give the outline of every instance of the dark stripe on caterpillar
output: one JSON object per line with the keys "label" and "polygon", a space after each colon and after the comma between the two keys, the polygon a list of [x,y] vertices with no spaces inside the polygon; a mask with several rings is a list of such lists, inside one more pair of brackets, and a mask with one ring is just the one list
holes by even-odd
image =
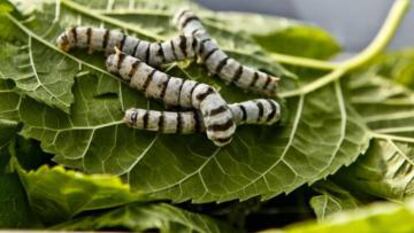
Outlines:
{"label": "dark stripe on caterpillar", "polygon": [[215,48],[211,50],[203,59],[205,61],[207,61],[210,57],[211,55],[215,53],[215,52],[219,50],[218,48]]}
{"label": "dark stripe on caterpillar", "polygon": [[[194,91],[196,88],[200,83],[196,83],[192,88],[190,92],[190,96],[193,96],[194,92]],[[191,105],[193,105],[193,102],[191,97],[190,100]]]}
{"label": "dark stripe on caterpillar", "polygon": [[190,11],[188,10],[185,10],[181,11],[181,13],[177,16],[177,20],[180,20],[183,15],[188,12]]}
{"label": "dark stripe on caterpillar", "polygon": [[146,77],[143,87],[144,94],[145,93],[146,93],[148,87],[153,78],[154,75],[157,71],[154,69],[153,69],[150,74]]}
{"label": "dark stripe on caterpillar", "polygon": [[197,50],[198,40],[194,38],[193,37],[192,46],[191,44],[193,52],[196,54]]}
{"label": "dark stripe on caterpillar", "polygon": [[215,93],[215,90],[213,88],[209,87],[204,93],[200,93],[196,95],[197,100],[201,103],[208,95]]}
{"label": "dark stripe on caterpillar", "polygon": [[200,44],[200,48],[199,53],[200,55],[204,54],[205,47],[205,43],[211,40],[211,38],[207,38],[202,40],[201,40]]}
{"label": "dark stripe on caterpillar", "polygon": [[179,46],[185,58],[186,56],[187,58],[187,41],[185,36],[181,35],[180,36],[180,42]]}
{"label": "dark stripe on caterpillar", "polygon": [[107,29],[105,29],[105,32],[103,38],[102,44],[102,48],[105,50],[107,46],[109,37],[109,32],[111,32]]}
{"label": "dark stripe on caterpillar", "polygon": [[204,128],[203,125],[201,118],[200,113],[199,111],[195,111],[194,117],[194,121],[195,123],[194,127],[197,133],[198,132],[202,132]]}
{"label": "dark stripe on caterpillar", "polygon": [[132,54],[134,56],[136,56],[136,53],[138,48],[141,41],[139,40],[138,40],[136,45],[134,47]]}
{"label": "dark stripe on caterpillar", "polygon": [[227,107],[225,106],[220,106],[210,111],[209,116],[214,116],[226,111],[227,109]]}
{"label": "dark stripe on caterpillar", "polygon": [[179,106],[181,102],[181,95],[184,84],[187,80],[183,80],[185,81],[181,82],[178,92],[177,103]]}
{"label": "dark stripe on caterpillar", "polygon": [[218,124],[210,125],[206,128],[209,130],[216,131],[225,131],[229,129],[229,128],[233,126],[234,122],[230,119],[229,120],[222,124]]}
{"label": "dark stripe on caterpillar", "polygon": [[163,85],[160,96],[161,101],[162,100],[164,100],[165,95],[167,87],[168,87],[169,82],[171,79],[171,78],[169,75],[167,79],[162,85]]}
{"label": "dark stripe on caterpillar", "polygon": [[200,21],[198,20],[200,19],[196,16],[192,16],[187,18],[186,19],[182,24],[182,28],[185,28],[188,24],[190,22],[194,20]]}
{"label": "dark stripe on caterpillar", "polygon": [[77,44],[78,40],[77,37],[77,33],[76,28],[78,27],[75,26],[73,27],[72,27],[70,31],[72,34],[74,39],[74,43]]}
{"label": "dark stripe on caterpillar", "polygon": [[247,117],[247,115],[246,108],[241,104],[240,103],[239,107],[242,113],[242,117],[241,120],[242,122],[246,121]]}
{"label": "dark stripe on caterpillar", "polygon": [[193,33],[191,33],[193,37],[200,31],[203,29],[198,28],[193,31],[191,32]]}
{"label": "dark stripe on caterpillar", "polygon": [[147,129],[148,127],[149,110],[147,110],[143,116],[143,129]]}
{"label": "dark stripe on caterpillar", "polygon": [[257,101],[256,104],[259,110],[257,120],[258,122],[261,121],[261,120],[263,116],[264,107],[262,103],[259,101]]}
{"label": "dark stripe on caterpillar", "polygon": [[87,40],[86,44],[87,42],[87,46],[90,50],[91,48],[91,43],[92,29],[89,27],[88,27],[86,32],[87,36]]}
{"label": "dark stripe on caterpillar", "polygon": [[120,53],[118,59],[117,68],[120,69],[124,60],[126,56],[126,55],[122,53]]}
{"label": "dark stripe on caterpillar", "polygon": [[145,61],[147,64],[150,60],[150,50],[151,44],[148,44],[148,45],[145,55]]}
{"label": "dark stripe on caterpillar", "polygon": [[176,60],[178,60],[178,57],[176,53],[175,46],[173,42],[173,39],[172,41],[171,39],[170,44],[175,61]]}
{"label": "dark stripe on caterpillar", "polygon": [[157,55],[161,58],[161,62],[163,63],[165,59],[165,54],[162,46],[161,43],[158,43],[159,50],[158,51]]}
{"label": "dark stripe on caterpillar", "polygon": [[243,72],[243,66],[239,64],[239,66],[235,73],[234,74],[232,79],[231,82],[238,82],[241,77],[241,76]]}
{"label": "dark stripe on caterpillar", "polygon": [[217,141],[223,144],[227,144],[231,142],[232,138],[233,137],[227,137],[225,138],[220,138],[214,139]]}
{"label": "dark stripe on caterpillar", "polygon": [[161,113],[158,120],[158,128],[159,132],[163,132],[164,130],[164,111],[161,111]]}
{"label": "dark stripe on caterpillar", "polygon": [[202,40],[201,40],[200,44],[205,45],[203,44],[209,41],[211,41],[211,38],[206,38]]}
{"label": "dark stripe on caterpillar", "polygon": [[254,74],[253,78],[250,84],[248,85],[251,87],[255,86],[256,83],[259,77],[258,73],[255,71]]}
{"label": "dark stripe on caterpillar", "polygon": [[264,86],[263,87],[263,88],[265,91],[268,87],[271,81],[271,79],[269,75],[266,76],[266,81]]}
{"label": "dark stripe on caterpillar", "polygon": [[123,46],[124,48],[125,41],[127,37],[126,33],[125,35],[124,33],[121,42],[120,40],[119,49],[121,51],[123,51]]}
{"label": "dark stripe on caterpillar", "polygon": [[267,100],[269,103],[271,107],[271,111],[268,116],[266,120],[268,122],[272,119],[274,118],[277,113],[277,108],[279,107],[275,106],[275,105],[273,101],[269,100]]}
{"label": "dark stripe on caterpillar", "polygon": [[181,112],[177,112],[177,124],[176,129],[177,133],[181,133],[182,131],[182,129],[183,125]]}
{"label": "dark stripe on caterpillar", "polygon": [[128,75],[131,79],[134,75],[138,67],[141,62],[138,60],[136,61],[132,64],[132,67],[128,74]]}
{"label": "dark stripe on caterpillar", "polygon": [[220,74],[222,69],[223,69],[223,68],[227,63],[229,59],[229,57],[227,57],[225,58],[219,62],[219,63],[216,68],[215,73],[216,74]]}

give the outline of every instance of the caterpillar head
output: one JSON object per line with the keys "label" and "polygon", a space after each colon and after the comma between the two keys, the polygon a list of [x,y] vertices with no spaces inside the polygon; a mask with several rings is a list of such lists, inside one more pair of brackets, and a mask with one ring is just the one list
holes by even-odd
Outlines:
{"label": "caterpillar head", "polygon": [[178,11],[174,16],[172,22],[173,26],[174,25],[181,30],[183,30],[186,23],[184,23],[190,19],[195,19],[199,20],[199,19],[194,12],[187,8],[183,8],[179,10]]}
{"label": "caterpillar head", "polygon": [[71,47],[69,39],[66,33],[67,32],[65,32],[58,36],[58,37],[56,41],[58,48],[66,52],[70,50]]}
{"label": "caterpillar head", "polygon": [[116,46],[115,49],[115,53],[108,56],[106,60],[106,67],[108,71],[115,74],[119,73],[119,70],[121,62],[126,55],[120,51]]}
{"label": "caterpillar head", "polygon": [[127,112],[125,112],[123,120],[127,125],[131,127],[135,125],[137,120],[138,112],[137,113],[136,109],[132,108],[127,110],[125,111]]}
{"label": "caterpillar head", "polygon": [[176,14],[175,13],[171,21],[172,25],[174,25],[178,27],[179,29],[180,27],[179,23],[182,17],[183,16],[187,13],[185,12],[189,12],[191,11],[187,8],[185,8],[183,7],[178,10]]}

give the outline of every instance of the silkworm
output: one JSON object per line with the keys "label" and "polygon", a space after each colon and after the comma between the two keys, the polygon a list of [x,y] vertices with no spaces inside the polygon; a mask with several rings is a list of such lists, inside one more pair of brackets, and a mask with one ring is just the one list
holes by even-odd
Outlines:
{"label": "silkworm", "polygon": [[200,58],[206,66],[210,73],[215,74],[228,83],[232,83],[246,90],[251,90],[270,96],[276,95],[279,78],[268,74],[245,65],[240,64],[240,63],[226,54],[210,36],[202,24],[201,20],[192,12],[189,10],[180,10],[173,19],[173,21],[183,33],[184,35],[193,36],[198,39],[200,44],[199,49],[197,52]]}
{"label": "silkworm", "polygon": [[[169,134],[175,133],[188,134],[198,132],[204,132],[206,128],[202,117],[199,111],[163,111],[149,110],[137,108],[131,108],[126,111],[124,117],[124,122],[131,127],[144,130],[160,132],[160,133]],[[280,105],[275,100],[269,99],[256,99],[238,103],[230,104],[229,107],[233,114],[233,118],[236,124],[259,124],[270,125],[280,120]]]}
{"label": "silkworm", "polygon": [[236,125],[233,119],[233,115],[226,102],[214,88],[206,84],[194,81],[171,76],[163,72],[157,70],[136,58],[128,55],[117,50],[115,54],[108,56],[106,63],[107,71],[120,75],[123,80],[129,84],[129,86],[142,92],[148,97],[162,100],[165,104],[173,106],[179,106],[192,108],[200,110],[202,116],[206,127],[207,137],[211,140],[218,146],[223,146],[231,142],[234,133],[236,129]]}
{"label": "silkworm", "polygon": [[196,58],[196,53],[194,52],[199,50],[199,42],[192,36],[179,35],[167,41],[161,42],[150,42],[126,35],[118,30],[111,30],[103,28],[99,28],[80,26],[76,26],[67,30],[58,36],[57,40],[57,44],[60,49],[66,52],[73,48],[78,48],[87,49],[91,52],[96,51],[104,51],[108,55],[115,52],[114,47],[116,47],[123,52],[130,55],[138,58],[151,66],[158,66],[162,64],[188,59],[192,59]]}

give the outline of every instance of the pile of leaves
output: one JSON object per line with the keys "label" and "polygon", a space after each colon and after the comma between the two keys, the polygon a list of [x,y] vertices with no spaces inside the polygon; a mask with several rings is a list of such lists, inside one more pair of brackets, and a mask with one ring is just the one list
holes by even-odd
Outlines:
{"label": "pile of leaves", "polygon": [[[414,50],[408,50],[385,54],[381,52],[392,37],[409,5],[410,0],[396,0],[381,30],[368,48],[349,60],[333,63],[327,61],[341,51],[340,46],[331,35],[317,27],[288,19],[242,13],[215,13],[183,0],[163,1],[141,0],[132,1],[68,0],[38,0],[34,1],[0,0],[0,228],[71,230],[173,232],[250,232],[283,228],[287,232],[348,232],[359,228],[363,232],[392,231],[413,232],[414,205],[412,201],[402,201],[414,193]],[[143,39],[159,41],[178,33],[169,19],[182,5],[191,5],[204,21],[210,33],[229,54],[244,63],[281,77],[280,100],[283,104],[283,121],[280,125],[257,127],[241,126],[229,147],[217,148],[202,135],[164,135],[130,129],[122,123],[123,110],[131,107],[162,109],[162,105],[129,88],[105,70],[103,54],[78,51],[69,54],[61,51],[55,45],[56,37],[67,27],[80,24],[118,29]],[[170,74],[214,85],[229,103],[258,97],[207,75],[203,67],[193,62],[183,62],[161,67]],[[401,204],[383,203],[365,207],[379,200],[390,200]]]}

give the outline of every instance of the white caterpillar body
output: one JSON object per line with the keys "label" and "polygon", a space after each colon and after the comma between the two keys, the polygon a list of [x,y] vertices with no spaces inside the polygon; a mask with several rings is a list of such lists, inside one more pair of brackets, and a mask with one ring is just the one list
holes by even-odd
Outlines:
{"label": "white caterpillar body", "polygon": [[148,97],[162,100],[166,104],[192,108],[200,110],[206,129],[207,137],[219,146],[223,146],[231,142],[232,137],[236,129],[236,125],[233,119],[232,113],[225,101],[218,93],[215,89],[205,84],[190,80],[186,80],[179,78],[170,76],[149,66],[138,59],[121,52],[117,50],[117,53],[109,56],[106,61],[107,70],[113,73],[119,74],[131,87],[141,91]]}
{"label": "white caterpillar body", "polygon": [[134,108],[126,110],[124,118],[124,122],[131,127],[150,131],[154,131],[159,132],[165,134],[171,134],[175,133],[188,134],[198,132],[204,132],[205,130],[204,121],[203,123],[202,117],[198,111],[185,111],[181,112],[163,111],[150,110]]}
{"label": "white caterpillar body", "polygon": [[103,28],[98,28],[81,26],[77,26],[69,29],[62,33],[57,39],[57,44],[59,48],[65,51],[68,51],[72,48],[80,48],[87,49],[91,52],[96,51],[103,51],[108,55],[115,52],[114,48],[116,47],[123,52],[132,56],[136,57],[152,66],[159,66],[159,65],[187,59],[194,59],[199,48],[199,42],[192,36],[188,36],[180,35],[175,37],[170,40],[163,42],[150,42],[127,35],[117,30],[111,30]]}
{"label": "white caterpillar body", "polygon": [[224,51],[220,49],[215,41],[211,39],[208,33],[203,26],[199,18],[192,12],[188,10],[182,10],[177,13],[174,19],[174,22],[183,33],[187,36],[193,36],[199,40],[199,46],[198,55],[205,64],[210,73],[217,75],[228,83],[233,83],[241,88],[255,91],[267,95],[272,96],[276,95],[279,78],[241,64],[234,59],[229,57]]}
{"label": "white caterpillar body", "polygon": [[[175,112],[169,111],[160,111],[132,108],[125,111],[124,122],[131,127],[139,129],[158,132],[168,134],[177,133],[186,134],[205,131],[205,125],[202,117],[199,111],[179,111]],[[280,112],[280,105],[275,101],[271,99],[257,99],[229,105],[230,109],[232,112],[235,123],[239,125],[244,124],[261,124],[270,125],[279,121],[281,117]]]}

